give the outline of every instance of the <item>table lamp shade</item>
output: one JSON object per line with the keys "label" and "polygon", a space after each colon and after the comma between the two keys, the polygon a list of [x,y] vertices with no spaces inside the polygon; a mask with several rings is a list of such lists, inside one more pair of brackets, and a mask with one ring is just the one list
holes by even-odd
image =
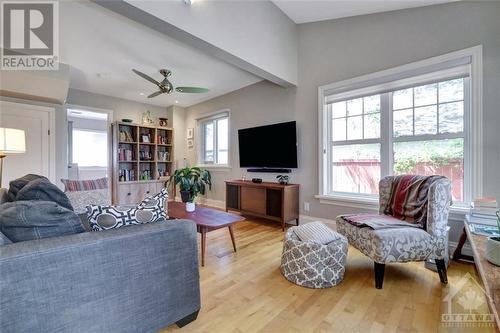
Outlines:
{"label": "table lamp shade", "polygon": [[4,128],[0,127],[0,154],[6,154],[23,153],[26,151],[25,138],[25,134],[24,130],[8,128]]}

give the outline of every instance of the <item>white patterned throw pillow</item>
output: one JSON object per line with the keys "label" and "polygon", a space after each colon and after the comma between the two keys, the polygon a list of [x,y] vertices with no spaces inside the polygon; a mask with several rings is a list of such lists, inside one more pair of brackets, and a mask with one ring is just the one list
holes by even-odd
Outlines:
{"label": "white patterned throw pillow", "polygon": [[308,223],[295,228],[294,231],[297,237],[302,241],[309,241],[314,242],[320,244],[327,244],[341,237],[338,234],[328,227],[319,221],[314,222]]}
{"label": "white patterned throw pillow", "polygon": [[161,192],[152,197],[145,198],[137,207],[128,208],[113,206],[107,206],[91,205],[87,207],[88,220],[93,231],[100,231],[118,228],[123,226],[141,224],[153,222],[163,219],[168,219],[165,204],[168,198],[168,193],[166,189],[162,189]]}

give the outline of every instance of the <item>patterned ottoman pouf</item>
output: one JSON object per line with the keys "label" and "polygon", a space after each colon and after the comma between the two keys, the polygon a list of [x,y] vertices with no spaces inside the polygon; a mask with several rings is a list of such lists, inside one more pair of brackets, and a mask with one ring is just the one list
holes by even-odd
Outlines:
{"label": "patterned ottoman pouf", "polygon": [[341,282],[344,276],[348,247],[348,240],[343,236],[330,229],[320,222],[314,222],[298,227],[292,227],[286,232],[284,242],[281,263],[281,270],[286,279],[298,285],[310,288],[326,288],[334,286]]}

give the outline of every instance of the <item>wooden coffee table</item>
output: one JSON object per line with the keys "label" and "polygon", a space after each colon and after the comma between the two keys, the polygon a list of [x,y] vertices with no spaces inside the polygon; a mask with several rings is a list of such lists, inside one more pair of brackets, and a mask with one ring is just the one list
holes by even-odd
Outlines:
{"label": "wooden coffee table", "polygon": [[197,230],[201,235],[201,264],[203,267],[205,263],[206,245],[206,234],[211,231],[223,228],[228,227],[234,250],[236,253],[236,247],[232,224],[245,220],[245,218],[239,215],[228,213],[212,208],[204,207],[197,205],[195,212],[190,213],[185,211],[185,203],[170,201],[168,204],[168,214],[170,219],[188,219],[194,221],[197,226]]}

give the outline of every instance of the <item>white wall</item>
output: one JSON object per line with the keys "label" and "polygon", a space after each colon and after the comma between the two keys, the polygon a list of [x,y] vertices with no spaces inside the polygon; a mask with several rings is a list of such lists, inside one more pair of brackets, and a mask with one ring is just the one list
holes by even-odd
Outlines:
{"label": "white wall", "polygon": [[174,128],[174,159],[175,163],[174,165],[176,169],[184,167],[184,160],[187,156],[186,147],[187,149],[186,140],[186,126],[185,122],[186,116],[186,109],[182,107],[175,106],[171,106],[167,109],[172,118],[169,121],[169,126]]}
{"label": "white wall", "polygon": [[[500,2],[457,2],[452,4],[424,7],[299,25],[299,83],[297,88],[284,89],[268,82],[261,82],[200,104],[187,108],[186,126],[192,127],[200,115],[224,108],[231,108],[231,163],[233,167],[230,172],[214,172],[215,188],[207,197],[217,200],[224,200],[224,180],[238,178],[247,172],[239,167],[236,129],[296,119],[299,133],[299,168],[291,174],[291,182],[300,183],[301,214],[333,219],[337,214],[354,212],[351,208],[321,204],[313,196],[318,194],[317,117],[317,102],[318,86],[378,71],[481,44],[484,48],[484,117],[483,122],[484,162],[484,195],[495,196],[500,199],[500,175],[497,169],[500,164],[499,134],[500,124],[500,37]],[[187,151],[191,163],[196,163],[195,150]],[[307,213],[303,211],[303,201],[311,202],[311,210]],[[460,228],[458,222],[451,238],[456,239]],[[274,175],[268,175],[266,179],[273,179]]]}

